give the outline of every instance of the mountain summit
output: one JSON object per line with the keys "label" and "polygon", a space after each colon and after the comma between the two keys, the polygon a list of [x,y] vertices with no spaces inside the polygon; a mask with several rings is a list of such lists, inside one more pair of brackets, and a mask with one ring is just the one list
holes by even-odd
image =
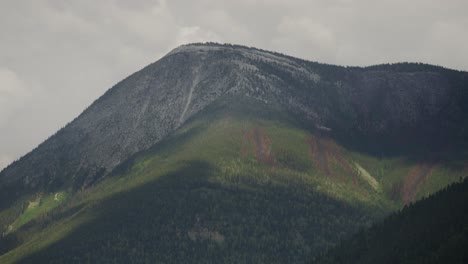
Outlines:
{"label": "mountain summit", "polygon": [[[178,47],[158,61],[133,74],[110,89],[77,118],[30,153],[4,170],[0,176],[1,186],[19,181],[33,188],[41,184],[59,186],[72,183],[77,188],[84,187],[109,172],[132,155],[155,144],[179,127],[188,119],[215,101],[223,98],[235,96],[255,99],[262,104],[277,104],[309,121],[310,125],[332,131],[337,136],[345,137],[356,136],[367,144],[386,136],[402,145],[418,139],[422,143],[431,142],[434,147],[456,147],[453,141],[466,143],[468,132],[466,104],[468,94],[464,88],[467,81],[467,74],[428,65],[408,64],[383,65],[364,68],[332,66],[306,61],[275,53],[241,46],[210,44],[191,44]],[[387,142],[378,142],[379,145],[392,146]],[[385,154],[386,148],[378,152]]]}
{"label": "mountain summit", "polygon": [[[431,65],[407,63],[366,67],[344,67],[311,62],[272,52],[242,46],[207,43],[180,46],[165,56],[115,85],[74,120],[32,151],[0,172],[0,225],[4,234],[0,248],[0,261],[53,259],[58,262],[85,261],[85,252],[92,262],[124,262],[133,258],[141,261],[184,262],[188,259],[206,262],[302,262],[346,236],[399,208],[432,193],[457,180],[468,171],[468,74]],[[41,241],[30,247],[30,241]]]}

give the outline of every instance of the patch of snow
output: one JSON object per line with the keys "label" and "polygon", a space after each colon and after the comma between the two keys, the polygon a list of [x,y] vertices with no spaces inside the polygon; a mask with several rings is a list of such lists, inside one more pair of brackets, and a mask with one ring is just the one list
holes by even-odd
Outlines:
{"label": "patch of snow", "polygon": [[195,68],[193,71],[194,77],[192,81],[192,84],[189,90],[186,103],[181,115],[179,119],[179,125],[183,123],[185,115],[190,105],[192,98],[193,92],[195,88],[199,82],[199,77],[200,79],[199,72],[199,68]]}
{"label": "patch of snow", "polygon": [[40,203],[41,199],[41,197],[38,197],[37,199],[33,201],[29,201],[29,203],[27,209],[33,209],[37,207]]}
{"label": "patch of snow", "polygon": [[197,228],[188,231],[187,234],[192,241],[197,241],[197,240],[201,241],[206,240],[211,240],[220,243],[224,241],[225,239],[224,235],[223,235],[217,231],[213,231],[208,229],[209,228]]}
{"label": "patch of snow", "polygon": [[321,130],[329,132],[330,131],[332,131],[332,129],[324,126],[318,125],[316,127]]}
{"label": "patch of snow", "polygon": [[296,72],[300,72],[307,78],[314,81],[316,83],[320,81],[320,77],[317,73],[309,71],[309,70],[298,64],[292,60],[287,58],[278,56],[273,54],[256,50],[241,50],[242,54],[246,57],[255,60],[265,61],[266,62],[279,64],[279,65],[293,73]]}
{"label": "patch of snow", "polygon": [[177,53],[186,52],[200,52],[213,51],[217,51],[222,50],[227,48],[225,47],[215,46],[193,45],[183,45],[174,49],[167,54],[167,56],[172,55]]}
{"label": "patch of snow", "polygon": [[[258,50],[239,47],[220,46],[202,45],[189,45],[191,44],[178,47],[168,53],[168,56],[178,53],[185,52],[204,52],[211,51],[230,50],[234,50],[239,52],[245,57],[249,59],[277,64],[290,71],[291,72],[299,72],[303,74],[307,78],[314,81],[316,83],[320,81],[320,76],[316,73],[311,71],[288,58],[277,55],[267,52]],[[252,65],[244,63],[241,62],[242,66],[253,67],[257,68]],[[238,60],[236,63],[240,64]]]}
{"label": "patch of snow", "polygon": [[59,201],[63,196],[63,194],[59,192],[55,193],[54,197],[54,201]]}
{"label": "patch of snow", "polygon": [[238,60],[234,60],[233,62],[237,65],[238,65],[241,70],[246,70],[255,71],[255,72],[260,70],[254,65]]}

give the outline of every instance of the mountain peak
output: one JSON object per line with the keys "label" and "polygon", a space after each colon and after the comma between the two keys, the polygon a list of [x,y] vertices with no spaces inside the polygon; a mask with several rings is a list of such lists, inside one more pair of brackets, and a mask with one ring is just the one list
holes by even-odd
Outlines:
{"label": "mountain peak", "polygon": [[235,49],[239,50],[243,49],[246,50],[251,49],[260,50],[255,48],[241,45],[225,43],[209,42],[195,42],[193,43],[189,43],[180,45],[174,49],[170,52],[168,53],[171,54],[177,52],[203,51],[224,50],[231,50]]}
{"label": "mountain peak", "polygon": [[174,49],[167,54],[167,56],[179,53],[198,53],[215,52],[236,53],[240,54],[246,58],[250,59],[263,61],[267,62],[276,61],[283,64],[288,67],[292,66],[296,68],[301,67],[298,65],[307,61],[296,58],[275,52],[269,51],[264,50],[256,48],[233,44],[225,44],[210,42],[204,43],[191,43],[182,45]]}
{"label": "mountain peak", "polygon": [[[401,65],[381,67],[378,71],[362,68],[348,68],[305,61],[277,53],[236,45],[212,43],[193,43],[177,47],[161,59],[130,76],[108,91],[76,119],[33,151],[0,173],[0,183],[20,181],[27,185],[38,186],[42,181],[63,184],[64,179],[71,180],[76,188],[88,186],[134,154],[150,147],[169,135],[189,119],[216,101],[234,97],[253,98],[258,104],[272,104],[298,117],[310,126],[317,128],[326,127],[337,137],[347,138],[351,135],[364,141],[384,137],[390,133],[394,138],[387,140],[391,146],[404,135],[410,142],[413,138],[443,142],[434,135],[459,138],[464,136],[449,126],[459,127],[463,120],[464,114],[461,104],[455,103],[447,108],[448,102],[458,102],[467,96],[460,88],[463,73],[448,75],[444,71],[427,73],[423,71],[412,75],[402,74],[394,70]],[[424,136],[419,136],[422,127],[425,131]],[[412,70],[418,65],[411,65]]]}

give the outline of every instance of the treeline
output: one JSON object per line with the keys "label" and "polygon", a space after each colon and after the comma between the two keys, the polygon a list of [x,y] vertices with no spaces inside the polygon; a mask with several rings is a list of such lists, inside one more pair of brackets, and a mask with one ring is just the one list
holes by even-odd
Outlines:
{"label": "treeline", "polygon": [[411,205],[390,216],[383,221],[347,240],[314,261],[318,263],[334,264],[339,263],[410,263],[414,264],[421,263],[446,263],[457,264],[468,263],[468,178],[464,180],[451,185],[443,190],[421,201]]}

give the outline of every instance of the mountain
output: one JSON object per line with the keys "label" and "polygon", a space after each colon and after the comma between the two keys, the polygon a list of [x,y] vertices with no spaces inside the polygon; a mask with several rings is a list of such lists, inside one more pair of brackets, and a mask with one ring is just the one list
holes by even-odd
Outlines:
{"label": "mountain", "polygon": [[422,64],[406,63],[365,67],[344,67],[311,62],[272,52],[240,46],[208,43],[184,45],[175,49],[158,61],[133,74],[110,89],[74,120],[32,151],[0,172],[0,226],[3,236],[0,240],[0,262],[107,262],[236,262],[278,263],[305,262],[361,229],[368,226],[405,205],[429,195],[456,181],[468,171],[468,88],[468,73]]}
{"label": "mountain", "polygon": [[468,263],[468,254],[466,250],[468,246],[468,179],[457,183],[425,199],[407,207],[397,213],[393,214],[371,228],[356,235],[337,246],[320,259],[317,263],[455,263]]}

